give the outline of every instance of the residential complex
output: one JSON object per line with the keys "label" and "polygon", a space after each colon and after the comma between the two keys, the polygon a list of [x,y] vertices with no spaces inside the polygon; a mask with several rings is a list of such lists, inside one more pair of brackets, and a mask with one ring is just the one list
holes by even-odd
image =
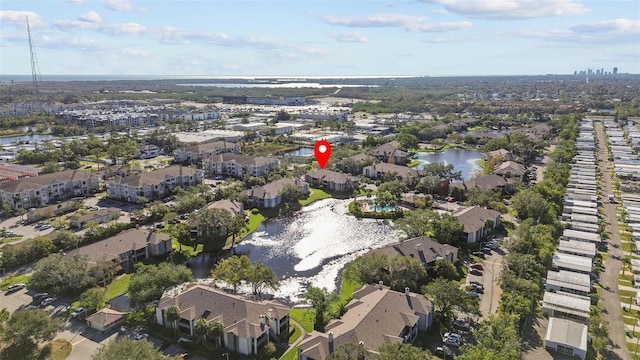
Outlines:
{"label": "residential complex", "polygon": [[281,193],[286,186],[292,185],[301,189],[304,196],[308,196],[310,192],[309,184],[303,180],[297,179],[282,178],[266,184],[265,185],[246,190],[243,193],[247,195],[252,203],[258,207],[267,208],[273,208],[279,206],[282,201]]}
{"label": "residential complex", "polygon": [[120,177],[106,181],[107,193],[108,197],[134,203],[138,203],[143,198],[147,200],[154,200],[163,198],[172,194],[174,189],[179,186],[185,188],[195,185],[201,184],[204,178],[204,172],[193,168],[176,165],[153,171],[140,173],[141,174]]}
{"label": "residential complex", "polygon": [[86,196],[91,194],[100,188],[100,178],[98,175],[80,170],[65,170],[65,171],[10,181],[0,184],[0,195],[3,203],[8,205],[14,210],[27,209],[48,204],[55,201],[68,199],[73,197]]}
{"label": "residential complex", "polygon": [[212,141],[190,146],[183,147],[179,148],[174,151],[174,158],[176,162],[183,163],[193,163],[199,160],[209,158],[222,153],[230,153],[241,154],[241,148],[238,143],[223,141]]}
{"label": "residential complex", "polygon": [[203,159],[203,167],[208,174],[232,176],[241,178],[245,176],[263,176],[278,166],[280,162],[277,158],[267,157],[259,157],[242,155],[233,153],[224,153],[213,156]]}
{"label": "residential complex", "polygon": [[[177,328],[180,333],[195,336],[195,322],[201,318],[208,322],[220,322],[223,326],[222,345],[225,349],[245,355],[253,355],[258,353],[258,349],[271,338],[288,334],[289,330],[289,308],[277,302],[252,299],[237,295],[230,294],[224,291],[205,284],[190,283],[181,285],[165,292],[159,301],[156,311],[156,321],[158,325]],[[173,306],[177,307],[181,318],[174,324],[167,320],[166,310]]]}
{"label": "residential complex", "polygon": [[310,185],[334,191],[338,191],[342,192],[351,191],[358,188],[359,184],[359,180],[357,177],[346,174],[324,169],[318,169],[305,175],[305,179]]}

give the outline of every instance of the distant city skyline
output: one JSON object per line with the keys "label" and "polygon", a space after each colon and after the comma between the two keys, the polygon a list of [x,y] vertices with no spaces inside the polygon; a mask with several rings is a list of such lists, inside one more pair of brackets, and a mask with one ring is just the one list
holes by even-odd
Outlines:
{"label": "distant city skyline", "polygon": [[464,76],[572,74],[589,69],[623,73],[640,74],[640,0],[593,1],[563,0],[430,0],[374,2],[354,1],[241,1],[219,0],[208,1],[88,0],[3,0],[0,12],[0,75],[31,75],[31,69],[25,17],[29,20],[41,75],[45,81],[47,75],[196,76],[383,76]]}

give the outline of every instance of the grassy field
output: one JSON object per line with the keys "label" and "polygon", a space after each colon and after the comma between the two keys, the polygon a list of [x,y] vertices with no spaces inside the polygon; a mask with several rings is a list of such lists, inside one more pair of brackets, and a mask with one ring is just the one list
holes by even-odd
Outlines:
{"label": "grassy field", "polygon": [[196,244],[195,249],[193,246],[182,244],[179,243],[176,239],[172,238],[172,247],[175,251],[176,250],[182,249],[182,252],[185,253],[186,257],[188,258],[192,257],[196,255],[203,250],[203,244]]}
{"label": "grassy field", "polygon": [[0,283],[0,289],[5,290],[11,285],[14,284],[19,283],[23,283],[27,284],[29,279],[30,278],[26,275],[19,275],[15,276],[8,276],[1,282]]}
{"label": "grassy field", "polygon": [[41,350],[39,358],[41,359],[56,360],[63,360],[68,357],[72,350],[72,344],[66,340],[62,339],[56,339],[49,343]]}
{"label": "grassy field", "polygon": [[300,205],[304,206],[308,205],[318,200],[329,198],[333,197],[328,193],[320,189],[315,188],[311,188],[311,192],[310,196],[306,199],[300,200]]}
{"label": "grassy field", "polygon": [[313,331],[313,324],[315,316],[315,310],[311,308],[294,308],[290,310],[290,317],[302,325],[306,332],[310,332]]}
{"label": "grassy field", "polygon": [[131,278],[131,274],[124,274],[119,277],[112,282],[108,285],[107,290],[104,296],[105,301],[109,300],[126,292]]}

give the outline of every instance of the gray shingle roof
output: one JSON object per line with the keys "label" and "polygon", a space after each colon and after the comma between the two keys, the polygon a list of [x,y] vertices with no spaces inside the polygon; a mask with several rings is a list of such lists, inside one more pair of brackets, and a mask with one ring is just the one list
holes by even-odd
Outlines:
{"label": "gray shingle roof", "polygon": [[177,165],[173,165],[165,168],[139,174],[117,178],[107,181],[137,187],[141,187],[145,185],[152,185],[164,182],[166,179],[181,176],[194,176],[199,170],[193,168]]}
{"label": "gray shingle roof", "polygon": [[89,180],[94,174],[80,170],[66,170],[64,171],[47,174],[35,177],[31,177],[19,180],[10,181],[0,184],[0,190],[12,193],[17,193],[26,190],[36,190],[46,186],[53,185],[51,184],[67,181]]}

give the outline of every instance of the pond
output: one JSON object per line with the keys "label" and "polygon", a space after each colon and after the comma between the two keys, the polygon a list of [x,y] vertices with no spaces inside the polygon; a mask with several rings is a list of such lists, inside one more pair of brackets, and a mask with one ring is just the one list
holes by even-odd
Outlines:
{"label": "pond", "polygon": [[454,171],[461,171],[464,180],[469,180],[478,172],[482,170],[482,169],[478,161],[485,158],[485,155],[480,151],[472,149],[464,149],[450,148],[440,152],[421,152],[416,154],[415,156],[420,162],[416,169],[423,169],[425,164],[443,162],[446,164],[454,164]]}
{"label": "pond", "polygon": [[0,145],[11,145],[14,143],[27,142],[31,143],[38,142],[43,142],[55,138],[55,136],[48,134],[33,134],[29,135],[23,135],[7,137],[0,137]]}
{"label": "pond", "polygon": [[311,148],[307,148],[303,147],[293,151],[286,152],[284,155],[287,156],[304,157],[313,156],[315,151]]}
{"label": "pond", "polygon": [[368,219],[358,220],[354,217],[345,215],[348,210],[348,205],[351,200],[325,199],[309,205],[291,217],[272,220],[264,223],[252,234],[236,247],[236,254],[246,254],[254,263],[260,261],[272,268],[282,281],[281,289],[276,293],[276,297],[288,299],[293,303],[298,302],[306,286],[324,287],[331,291],[336,289],[336,283],[345,265],[370,249],[377,248],[398,240],[400,236],[387,221]]}

